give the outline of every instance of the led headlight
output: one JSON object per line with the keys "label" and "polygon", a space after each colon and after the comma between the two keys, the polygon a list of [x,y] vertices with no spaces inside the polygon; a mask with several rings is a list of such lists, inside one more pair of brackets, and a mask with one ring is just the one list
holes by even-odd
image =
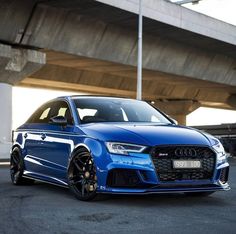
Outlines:
{"label": "led headlight", "polygon": [[217,162],[220,163],[224,162],[226,159],[226,154],[223,146],[219,141],[217,144],[212,146],[215,151],[217,154]]}
{"label": "led headlight", "polygon": [[125,143],[113,142],[106,142],[106,145],[109,152],[113,154],[117,154],[128,155],[130,153],[140,153],[147,147],[145,146],[138,145]]}

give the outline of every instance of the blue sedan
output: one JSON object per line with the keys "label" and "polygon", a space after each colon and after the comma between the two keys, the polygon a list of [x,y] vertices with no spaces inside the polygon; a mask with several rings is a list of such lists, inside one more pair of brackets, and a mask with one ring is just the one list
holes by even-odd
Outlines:
{"label": "blue sedan", "polygon": [[109,194],[136,194],[159,193],[181,192],[192,195],[205,196],[220,190],[229,190],[228,180],[229,166],[224,149],[219,140],[210,135],[191,128],[176,125],[172,119],[146,102],[129,99],[106,97],[84,96],[72,96],[68,97],[60,97],[45,104],[41,107],[21,126],[13,134],[13,141],[10,170],[12,182],[16,185],[32,183],[36,181],[48,182],[56,185],[69,187],[79,200],[92,200],[98,194],[104,193]]}

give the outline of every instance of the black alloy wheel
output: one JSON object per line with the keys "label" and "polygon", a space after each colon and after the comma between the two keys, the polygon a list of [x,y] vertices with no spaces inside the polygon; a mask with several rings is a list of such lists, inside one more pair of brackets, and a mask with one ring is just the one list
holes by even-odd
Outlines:
{"label": "black alloy wheel", "polygon": [[92,157],[88,150],[84,148],[82,148],[78,150],[72,158],[69,165],[68,170],[68,183],[70,188],[75,195],[78,199],[84,201],[88,201],[94,199],[96,195],[97,183],[96,168]]}
{"label": "black alloy wheel", "polygon": [[18,147],[14,148],[11,154],[10,159],[10,174],[12,183],[15,185],[33,184],[34,182],[34,180],[26,178],[23,177],[24,168],[24,164],[23,160],[21,156],[21,153]]}

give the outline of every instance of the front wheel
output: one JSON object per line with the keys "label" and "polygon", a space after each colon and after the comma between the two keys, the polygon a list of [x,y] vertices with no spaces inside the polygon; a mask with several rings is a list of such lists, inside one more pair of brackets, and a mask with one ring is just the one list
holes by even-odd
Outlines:
{"label": "front wheel", "polygon": [[70,188],[76,197],[80,200],[84,201],[88,201],[94,199],[97,194],[96,195],[97,184],[96,167],[95,167],[93,159],[91,155],[88,151],[87,149],[81,148],[75,153],[70,162],[68,169],[68,183]]}

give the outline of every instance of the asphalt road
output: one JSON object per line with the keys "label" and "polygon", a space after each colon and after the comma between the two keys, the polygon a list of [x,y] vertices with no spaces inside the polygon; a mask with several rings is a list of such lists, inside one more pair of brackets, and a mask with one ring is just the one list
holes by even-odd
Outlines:
{"label": "asphalt road", "polygon": [[166,233],[184,234],[205,233],[209,234],[224,233],[231,234],[236,233],[236,160],[231,163],[230,179],[231,191],[214,193],[211,197],[202,198],[188,197],[181,194],[141,196],[111,196],[98,201],[88,202],[83,202],[79,201],[66,189],[41,183],[31,186],[15,186],[11,185],[7,167],[0,168],[0,234],[16,233],[29,234],[78,233],[136,233]]}

